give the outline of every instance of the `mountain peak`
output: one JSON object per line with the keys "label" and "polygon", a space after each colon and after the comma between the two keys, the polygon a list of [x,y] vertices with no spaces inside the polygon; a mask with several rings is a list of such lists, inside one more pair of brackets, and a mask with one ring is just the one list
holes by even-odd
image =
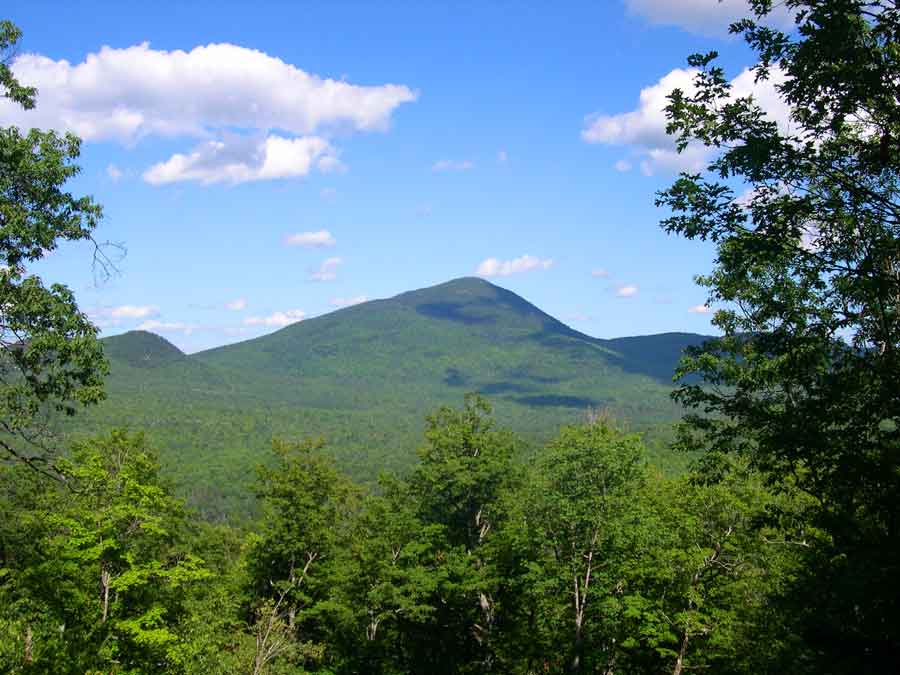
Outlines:
{"label": "mountain peak", "polygon": [[101,339],[105,354],[108,358],[123,361],[134,367],[140,367],[144,368],[153,367],[184,357],[184,353],[166,339],[154,333],[141,330],[134,330],[121,334]]}
{"label": "mountain peak", "polygon": [[453,279],[434,285],[402,293],[396,298],[411,297],[426,295],[438,295],[442,294],[453,295],[457,294],[464,295],[472,294],[481,295],[490,295],[499,290],[504,290],[480,277],[468,276]]}
{"label": "mountain peak", "polygon": [[483,325],[494,331],[503,327],[512,330],[570,332],[568,328],[517,294],[478,277],[461,277],[437,285],[403,293],[390,300],[401,306],[414,309],[420,316],[465,324],[472,326]]}

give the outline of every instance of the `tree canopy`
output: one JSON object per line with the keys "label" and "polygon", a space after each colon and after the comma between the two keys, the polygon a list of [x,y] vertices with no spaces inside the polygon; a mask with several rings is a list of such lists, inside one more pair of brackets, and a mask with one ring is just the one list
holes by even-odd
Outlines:
{"label": "tree canopy", "polygon": [[[95,327],[79,309],[71,290],[60,284],[46,285],[40,277],[29,273],[27,266],[53,251],[61,241],[90,240],[103,212],[90,197],[75,197],[64,186],[80,169],[74,162],[80,153],[80,140],[73,135],[33,129],[25,133],[15,126],[0,128],[0,452],[46,472],[59,452],[44,416],[58,413],[73,414],[79,406],[101,400],[106,365]],[[18,28],[7,20],[0,22],[0,95],[27,109],[34,108],[38,94],[35,89],[19,83],[8,65],[22,36]],[[101,267],[109,263],[100,249],[94,259]]]}
{"label": "tree canopy", "polygon": [[773,82],[791,122],[781,126],[767,116],[753,97],[735,97],[714,53],[691,56],[689,63],[698,69],[693,93],[674,91],[668,107],[669,132],[676,135],[680,149],[699,142],[717,153],[705,174],[684,174],[657,199],[672,211],[662,227],[690,239],[712,240],[718,249],[714,270],[699,279],[719,308],[713,321],[725,335],[691,352],[678,374],[700,374],[703,383],[682,384],[676,398],[697,411],[686,419],[682,445],[707,449],[709,460],[730,452],[743,456],[777,488],[801,490],[816,499],[808,513],[808,526],[822,528],[829,538],[811,562],[806,630],[825,662],[869,672],[900,659],[898,509],[900,505],[900,316],[900,95],[900,11],[894,2],[851,0],[786,0],[782,5],[796,15],[796,27],[788,33],[763,24],[774,3],[753,0],[754,17],[732,25],[759,57],[753,69],[756,79]]}

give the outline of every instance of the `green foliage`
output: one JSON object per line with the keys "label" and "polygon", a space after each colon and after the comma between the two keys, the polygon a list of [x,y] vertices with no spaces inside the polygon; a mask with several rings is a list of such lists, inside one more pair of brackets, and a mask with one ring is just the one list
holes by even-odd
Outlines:
{"label": "green foliage", "polygon": [[[260,468],[256,485],[261,515],[246,532],[189,519],[159,477],[157,459],[139,436],[121,432],[75,445],[64,463],[66,484],[49,481],[19,463],[0,467],[0,508],[11,516],[0,522],[0,666],[11,672],[333,673],[406,673],[665,672],[677,667],[732,673],[782,672],[798,643],[784,591],[799,568],[800,554],[821,535],[807,530],[805,541],[790,539],[808,504],[792,496],[774,496],[746,469],[735,467],[718,483],[657,477],[648,470],[640,437],[620,432],[603,418],[582,427],[564,427],[553,441],[523,465],[513,461],[521,440],[495,423],[486,401],[472,394],[460,408],[440,408],[428,418],[419,463],[406,480],[385,474],[376,493],[366,494],[338,471],[321,441],[273,443],[271,462]],[[755,523],[764,518],[774,523],[760,530]]]}
{"label": "green foliage", "polygon": [[740,673],[783,672],[801,668],[800,646],[788,613],[777,605],[777,598],[800,567],[800,549],[808,543],[791,541],[789,532],[774,526],[759,527],[773,510],[794,511],[797,507],[797,495],[777,497],[764,488],[759,476],[739,465],[731,465],[716,483],[706,483],[695,476],[669,481],[654,481],[643,499],[656,518],[656,540],[651,553],[639,562],[644,588],[631,604],[630,611],[640,618],[640,629],[631,645],[648,649],[666,663],[679,663],[686,671],[699,670]]}
{"label": "green foliage", "polygon": [[636,496],[645,478],[640,438],[622,435],[603,422],[581,427],[565,427],[534,467],[526,488],[517,496],[513,522],[527,552],[524,586],[525,602],[531,605],[531,660],[557,672],[594,672],[611,670],[617,659],[617,642],[622,642],[624,599],[629,590],[629,561],[635,550],[646,550],[652,539],[640,517]]}
{"label": "green foliage", "polygon": [[7,20],[1,20],[0,25],[0,86],[3,92],[3,97],[9,99],[22,106],[26,110],[33,109],[36,92],[34,88],[21,85],[12,73],[9,64],[15,52],[16,47],[22,36],[21,30],[14,24]]}
{"label": "green foliage", "polygon": [[[715,54],[693,56],[690,63],[699,68],[696,94],[674,93],[667,113],[681,148],[698,141],[719,151],[706,175],[684,175],[657,200],[674,212],[662,225],[670,232],[715,242],[718,252],[715,270],[699,280],[710,289],[710,300],[724,304],[714,319],[726,335],[693,352],[679,372],[699,375],[708,386],[686,385],[678,391],[678,400],[699,412],[688,417],[682,445],[707,448],[710,467],[724,453],[739,453],[774,485],[797,487],[815,499],[806,516],[829,536],[810,551],[804,581],[794,589],[798,615],[805,614],[805,637],[818,665],[832,672],[872,672],[889,669],[900,660],[900,548],[897,544],[900,501],[900,397],[900,323],[898,319],[900,228],[900,103],[893,84],[900,78],[897,41],[900,30],[900,11],[894,2],[850,0],[788,0],[784,5],[797,14],[797,29],[789,35],[747,19],[732,27],[758,53],[757,78],[773,80],[792,117],[789,130],[767,119],[752,98],[733,99],[724,71],[714,65]],[[737,179],[751,189],[749,203],[736,199],[732,186]],[[760,19],[771,10],[771,2],[752,2]]]}
{"label": "green foliage", "polygon": [[463,409],[459,411],[444,406],[428,418],[425,434],[426,442],[419,452],[420,463],[410,478],[411,491],[418,497],[420,517],[426,522],[442,526],[448,545],[464,547],[466,551],[472,551],[480,545],[490,529],[495,517],[492,508],[502,488],[512,477],[512,460],[518,440],[508,431],[495,429],[490,406],[484,399],[475,395],[467,395]]}
{"label": "green foliage", "polygon": [[384,476],[381,494],[367,496],[354,523],[352,539],[334,575],[335,592],[328,610],[336,628],[332,640],[337,645],[339,672],[395,673],[409,671],[422,661],[420,655],[427,648],[436,614],[435,602],[447,580],[441,526],[424,524],[417,515],[417,505],[406,484]]}
{"label": "green foliage", "polygon": [[257,493],[263,505],[263,517],[259,535],[249,554],[249,574],[254,596],[262,600],[249,608],[256,618],[253,627],[257,640],[253,672],[264,672],[269,663],[279,658],[301,664],[307,661],[320,661],[324,653],[323,636],[317,617],[329,610],[328,599],[333,571],[350,540],[352,516],[358,508],[359,494],[351,483],[334,469],[332,461],[319,452],[322,443],[312,441],[301,444],[291,444],[275,441],[272,446],[278,461],[273,468],[260,467]]}
{"label": "green foliage", "polygon": [[[63,187],[80,169],[73,163],[79,155],[80,139],[70,134],[64,136],[34,129],[24,134],[16,127],[0,128],[0,305],[3,309],[0,324],[0,449],[7,458],[15,458],[43,470],[58,451],[43,417],[46,412],[73,414],[79,406],[100,401],[106,366],[94,327],[78,309],[71,291],[58,283],[46,287],[40,278],[27,272],[27,266],[53,251],[60,241],[89,239],[101,216],[101,209],[88,197],[75,197]],[[27,109],[34,107],[36,91],[19,83],[7,65],[22,33],[7,20],[0,22],[0,94]]]}
{"label": "green foliage", "polygon": [[201,559],[189,553],[179,542],[185,523],[182,508],[159,481],[156,455],[144,445],[142,437],[115,432],[106,437],[77,445],[59,467],[66,484],[40,482],[34,473],[19,464],[5,466],[2,476],[4,496],[16,527],[4,530],[2,543],[4,575],[0,593],[3,621],[7,623],[11,640],[4,642],[4,668],[12,672],[82,672],[113,667],[117,672],[168,672],[169,652],[181,642],[174,628],[182,612],[184,600],[191,586],[208,577]]}

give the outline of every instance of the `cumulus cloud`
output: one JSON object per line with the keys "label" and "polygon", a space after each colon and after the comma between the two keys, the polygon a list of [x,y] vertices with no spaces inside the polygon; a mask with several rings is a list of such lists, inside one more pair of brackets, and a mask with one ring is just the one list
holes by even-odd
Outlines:
{"label": "cumulus cloud", "polygon": [[474,168],[474,163],[470,160],[439,160],[432,166],[432,170],[436,172],[457,171],[465,171]]}
{"label": "cumulus cloud", "polygon": [[244,319],[243,323],[248,326],[283,327],[295,323],[304,319],[306,315],[304,311],[297,309],[291,309],[293,310],[277,311],[267,316],[251,316]]}
{"label": "cumulus cloud", "polygon": [[178,152],[164,162],[157,163],[144,172],[143,177],[146,182],[155,185],[177,182],[192,181],[208,184],[224,182],[235,184],[255,181],[306,176],[316,165],[321,169],[322,162],[335,158],[336,149],[325,140],[319,137],[284,138],[276,135],[271,135],[261,140],[231,137],[225,140],[208,141],[200,145],[187,155]]}
{"label": "cumulus cloud", "polygon": [[638,291],[638,287],[634,285],[621,285],[616,288],[615,296],[622,298],[628,298],[637,295]]}
{"label": "cumulus cloud", "polygon": [[335,298],[331,299],[330,304],[336,307],[346,307],[366,302],[370,299],[365,295],[356,296],[347,298]]}
{"label": "cumulus cloud", "polygon": [[484,277],[505,276],[541,269],[548,269],[553,266],[553,259],[542,259],[527,254],[511,260],[503,261],[492,257],[486,259],[479,264],[476,271],[477,274]]}
{"label": "cumulus cloud", "polygon": [[712,312],[712,309],[708,305],[704,304],[699,304],[689,308],[688,311],[689,313],[700,314],[707,314]]}
{"label": "cumulus cloud", "polygon": [[123,305],[102,310],[100,315],[107,315],[113,318],[120,319],[125,318],[136,319],[153,317],[159,315],[159,307],[148,305],[141,306],[133,305]]}
{"label": "cumulus cloud", "polygon": [[[656,83],[640,90],[638,107],[632,111],[613,115],[597,114],[588,116],[581,135],[586,143],[628,147],[638,159],[641,172],[645,175],[652,175],[657,172],[701,171],[711,158],[711,151],[699,144],[691,144],[681,153],[677,152],[674,137],[667,135],[665,108],[668,104],[668,96],[676,87],[689,96],[695,92],[694,80],[697,69],[673,69]],[[776,86],[785,80],[781,70],[773,69],[769,80],[756,82],[753,71],[745,69],[731,81],[733,97],[743,97],[752,95],[763,111],[785,131],[790,127],[789,109],[779,97]],[[622,158],[616,165],[617,170],[626,171],[631,168],[632,162]]]}
{"label": "cumulus cloud", "polygon": [[225,308],[231,311],[241,311],[245,309],[248,304],[246,299],[242,298],[238,298],[230,302],[226,303]]}
{"label": "cumulus cloud", "polygon": [[607,278],[610,276],[610,272],[604,268],[594,268],[591,272],[591,276],[595,278]]}
{"label": "cumulus cloud", "polygon": [[130,144],[148,135],[204,137],[213,129],[235,128],[256,129],[280,129],[295,135],[306,135],[322,128],[347,128],[359,131],[385,130],[398,105],[416,100],[417,94],[404,85],[358,86],[344,81],[320,78],[263,52],[226,43],[195,47],[192,51],[151,49],[148,43],[123,48],[104,47],[77,65],[36,54],[22,54],[15,59],[11,68],[20,81],[39,88],[38,106],[32,111],[23,111],[10,101],[0,100],[0,122],[72,131],[87,141],[112,140]]}
{"label": "cumulus cloud", "polygon": [[181,322],[170,322],[155,320],[151,319],[143,322],[136,328],[139,330],[158,332],[180,332],[186,335],[190,335],[194,329],[192,326]]}
{"label": "cumulus cloud", "polygon": [[[726,35],[730,24],[742,18],[752,16],[748,0],[624,0],[630,13],[640,16],[655,24],[678,26],[688,31],[705,35]],[[775,3],[776,7],[768,20],[769,24],[784,29],[789,28],[793,23],[792,14],[779,3]]]}
{"label": "cumulus cloud", "polygon": [[[130,146],[148,136],[191,137],[206,141],[188,153],[179,153],[145,171],[144,179],[155,185],[190,179],[206,184],[304,176],[314,167],[323,172],[344,170],[336,151],[323,137],[334,131],[370,132],[387,130],[396,107],[415,100],[418,95],[406,86],[394,84],[363,86],[313,75],[263,52],[225,43],[197,47],[189,51],[154,50],[146,43],[122,49],[105,47],[76,64],[35,54],[22,54],[15,59],[11,68],[20,81],[38,87],[38,106],[29,112],[9,101],[0,98],[0,125],[49,128],[74,132],[86,141],[114,141]],[[223,139],[229,130],[244,129],[250,137]],[[268,133],[277,128],[281,136]]]}
{"label": "cumulus cloud", "polygon": [[337,275],[337,269],[343,262],[340,257],[330,257],[323,261],[317,270],[312,273],[309,278],[312,281],[330,281],[335,279]]}
{"label": "cumulus cloud", "polygon": [[106,328],[118,326],[122,323],[120,319],[111,319],[97,318],[89,314],[89,317],[94,325],[99,328]]}
{"label": "cumulus cloud", "polygon": [[324,230],[302,232],[290,235],[284,240],[286,244],[292,246],[299,246],[312,248],[329,247],[336,245],[336,240],[329,231]]}
{"label": "cumulus cloud", "polygon": [[99,306],[88,310],[87,313],[92,323],[101,328],[113,327],[121,325],[125,320],[146,319],[153,317],[158,316],[159,310],[158,306],[148,305],[126,305],[116,306]]}

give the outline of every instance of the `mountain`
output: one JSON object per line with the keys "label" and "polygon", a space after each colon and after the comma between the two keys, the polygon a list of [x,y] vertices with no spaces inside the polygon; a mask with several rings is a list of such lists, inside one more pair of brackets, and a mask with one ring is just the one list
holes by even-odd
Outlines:
{"label": "mountain", "polygon": [[672,371],[684,346],[702,341],[703,336],[677,333],[611,340],[595,339],[572,329],[515,294],[478,278],[464,278],[386,299],[367,302],[297,323],[259,338],[186,356],[158,335],[136,331],[103,340],[111,364],[107,402],[81,418],[77,432],[95,431],[111,424],[145,429],[162,452],[165,467],[191,501],[212,512],[247,509],[246,486],[272,437],[299,438],[323,434],[342,466],[358,480],[373,481],[381,470],[404,470],[414,461],[426,414],[441,404],[460,405],[464,392],[479,391],[493,402],[498,420],[536,443],[551,437],[561,424],[582,419],[589,408],[602,408],[653,438],[662,438],[679,412],[669,398]]}
{"label": "mountain", "polygon": [[106,357],[115,363],[125,363],[133,367],[152,368],[177,360],[186,358],[184,353],[171,343],[160,336],[146,331],[132,331],[125,334],[110,337],[103,340],[103,346]]}

